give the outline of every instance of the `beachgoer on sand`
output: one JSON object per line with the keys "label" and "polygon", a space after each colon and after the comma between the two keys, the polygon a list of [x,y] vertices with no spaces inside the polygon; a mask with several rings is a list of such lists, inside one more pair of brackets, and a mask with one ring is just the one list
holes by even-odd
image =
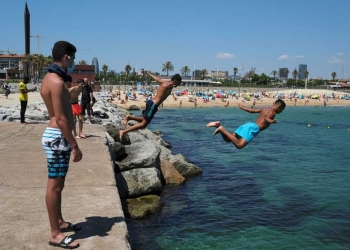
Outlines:
{"label": "beachgoer on sand", "polygon": [[46,195],[46,203],[51,230],[51,235],[49,245],[64,248],[75,248],[79,247],[79,243],[75,242],[73,238],[69,236],[65,236],[62,232],[71,232],[80,230],[80,227],[64,220],[62,216],[61,201],[62,203],[62,191],[64,187],[65,178],[69,168],[70,156],[72,152],[73,156],[73,162],[79,162],[83,155],[72,132],[74,124],[69,92],[65,84],[67,82],[71,82],[71,78],[68,74],[73,72],[75,65],[74,61],[76,50],[75,46],[65,41],[60,41],[55,43],[52,50],[53,64],[49,65],[47,72],[43,80],[40,92],[46,106],[50,119],[48,126],[44,132],[42,138],[42,145],[47,158],[48,177]]}
{"label": "beachgoer on sand", "polygon": [[18,85],[19,92],[20,90],[19,98],[21,106],[20,113],[21,123],[23,124],[27,123],[25,121],[25,114],[28,102],[28,92],[31,92],[36,90],[36,87],[35,87],[31,89],[27,89],[27,88],[26,84],[29,82],[29,78],[27,77],[23,77],[23,81]]}
{"label": "beachgoer on sand", "polygon": [[154,116],[158,110],[158,108],[163,102],[171,93],[173,88],[179,86],[181,83],[182,78],[179,74],[175,74],[170,81],[166,81],[159,78],[147,72],[148,75],[153,78],[156,82],[160,83],[157,93],[153,100],[151,97],[146,103],[146,108],[142,111],[143,116],[139,117],[128,115],[126,115],[123,121],[123,125],[126,126],[129,120],[135,120],[141,123],[136,124],[129,128],[124,130],[120,130],[119,134],[120,136],[120,142],[122,142],[122,137],[126,134],[132,131],[144,128],[151,122]]}
{"label": "beachgoer on sand", "polygon": [[279,98],[272,106],[268,108],[258,109],[245,108],[242,104],[237,104],[241,109],[250,113],[260,113],[255,123],[249,122],[241,126],[232,134],[227,131],[220,123],[219,121],[207,123],[207,127],[217,127],[213,135],[220,133],[225,141],[226,142],[232,142],[236,148],[241,149],[247,145],[254,138],[262,131],[266,129],[273,123],[277,123],[277,119],[274,119],[275,115],[280,113],[284,110],[286,105],[284,101]]}

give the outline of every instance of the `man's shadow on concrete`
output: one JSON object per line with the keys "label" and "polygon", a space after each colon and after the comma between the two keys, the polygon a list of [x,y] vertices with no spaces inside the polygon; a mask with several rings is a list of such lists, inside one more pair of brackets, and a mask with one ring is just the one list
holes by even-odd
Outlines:
{"label": "man's shadow on concrete", "polygon": [[112,217],[112,218],[96,216],[91,216],[93,217],[89,217],[85,218],[86,222],[77,223],[76,225],[82,228],[81,229],[81,230],[74,232],[76,233],[70,236],[75,240],[82,239],[84,239],[89,238],[94,236],[105,237],[109,235],[108,233],[112,228],[114,224],[122,222],[126,222],[125,221],[123,217]]}

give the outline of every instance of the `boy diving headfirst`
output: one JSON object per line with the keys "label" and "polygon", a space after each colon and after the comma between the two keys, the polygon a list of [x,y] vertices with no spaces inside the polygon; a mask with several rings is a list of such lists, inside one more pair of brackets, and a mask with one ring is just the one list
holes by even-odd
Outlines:
{"label": "boy diving headfirst", "polygon": [[134,120],[140,122],[140,123],[134,125],[129,128],[124,130],[120,130],[119,134],[120,138],[120,142],[122,142],[122,137],[126,134],[132,131],[144,128],[150,123],[158,109],[159,105],[161,105],[166,98],[171,94],[173,88],[179,86],[181,83],[182,79],[180,75],[176,74],[172,77],[170,81],[163,80],[147,72],[147,74],[153,78],[156,82],[160,83],[157,93],[153,100],[149,99],[146,103],[146,108],[142,112],[143,116],[139,117],[128,115],[126,115],[122,123],[126,127],[128,120]]}
{"label": "boy diving headfirst", "polygon": [[277,119],[274,119],[275,115],[280,113],[285,109],[286,105],[284,101],[278,98],[272,107],[260,109],[245,108],[242,104],[237,104],[241,109],[250,113],[260,113],[260,114],[255,123],[249,122],[241,126],[232,134],[225,130],[225,128],[221,125],[219,121],[207,123],[207,127],[217,127],[213,135],[220,133],[225,141],[226,142],[232,142],[236,148],[241,149],[244,147],[254,138],[262,131],[266,129],[273,123],[277,123]]}

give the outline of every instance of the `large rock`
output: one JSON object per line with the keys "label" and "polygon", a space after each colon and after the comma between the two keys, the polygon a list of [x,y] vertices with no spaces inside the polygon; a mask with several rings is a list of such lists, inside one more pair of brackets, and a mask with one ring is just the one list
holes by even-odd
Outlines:
{"label": "large rock", "polygon": [[159,168],[160,164],[160,157],[159,159],[160,152],[159,148],[151,141],[146,141],[142,142],[138,142],[130,145],[125,146],[125,153],[126,157],[115,164],[119,167],[119,171],[124,171],[133,169],[138,168]]}
{"label": "large rock", "polygon": [[156,168],[141,168],[139,169],[135,169],[118,173],[117,172],[115,176],[118,189],[121,198],[141,196],[141,195],[146,194],[157,191],[160,191],[162,187],[161,176],[160,171]]}
{"label": "large rock", "polygon": [[132,199],[127,199],[126,202],[123,202],[123,208],[125,216],[129,217],[133,219],[144,219],[160,210],[162,205],[160,197],[155,195],[146,195],[148,196],[143,196]]}
{"label": "large rock", "polygon": [[173,164],[173,165],[180,174],[186,178],[202,174],[203,172],[201,169],[193,164],[186,162],[183,158],[174,156],[171,155],[169,158],[169,162]]}
{"label": "large rock", "polygon": [[165,160],[161,161],[161,169],[166,185],[182,184],[185,180],[185,179],[176,169],[173,165],[173,164],[168,161],[168,160]]}
{"label": "large rock", "polygon": [[149,140],[149,139],[142,134],[137,131],[132,131],[131,133],[130,131],[127,135],[129,138],[131,144],[138,143],[136,142],[141,142]]}
{"label": "large rock", "polygon": [[128,135],[125,135],[122,140],[122,142],[120,141],[119,134],[119,129],[116,128],[112,126],[106,126],[106,132],[108,132],[111,137],[117,142],[119,142],[125,145],[129,145],[131,144],[129,139]]}

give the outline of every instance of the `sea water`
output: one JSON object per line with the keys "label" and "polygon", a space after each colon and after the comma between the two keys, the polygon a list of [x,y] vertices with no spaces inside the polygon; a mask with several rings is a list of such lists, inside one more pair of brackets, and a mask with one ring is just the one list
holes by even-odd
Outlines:
{"label": "sea water", "polygon": [[240,125],[257,118],[257,114],[251,114],[236,108],[209,108],[163,109],[158,112],[149,127],[152,131],[160,129],[163,133],[163,139],[171,143],[173,154],[181,153],[191,162],[203,169],[203,175],[188,179],[184,185],[166,188],[161,195],[164,206],[160,212],[145,220],[127,220],[132,249],[266,249],[350,249],[350,107],[287,107],[283,113],[276,116],[278,122],[259,134],[245,149],[238,150],[230,143],[225,143],[220,134],[213,136],[214,129],[205,126],[209,121],[220,121],[228,131],[233,132]]}

